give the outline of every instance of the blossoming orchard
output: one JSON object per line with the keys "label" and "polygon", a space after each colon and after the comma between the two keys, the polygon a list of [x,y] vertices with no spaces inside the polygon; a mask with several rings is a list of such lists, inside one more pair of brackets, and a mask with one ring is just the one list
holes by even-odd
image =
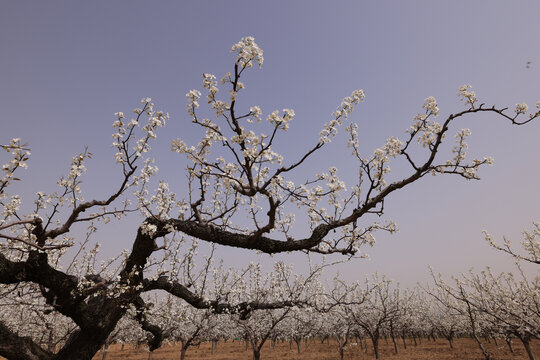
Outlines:
{"label": "blossoming orchard", "polygon": [[[468,84],[456,91],[464,107],[444,115],[433,96],[426,98],[402,138],[393,136],[369,155],[361,150],[359,136],[362,127],[350,120],[352,111],[367,99],[363,90],[354,90],[320,126],[319,138],[313,138],[311,147],[291,158],[282,156],[276,140],[296,123],[294,109],[274,110],[265,115],[257,104],[245,106],[240,104],[245,87],[241,77],[263,66],[263,52],[252,37],[244,37],[232,47],[233,67],[222,78],[206,72],[202,78],[202,89],[187,92],[187,117],[204,135],[197,141],[180,137],[171,143],[171,150],[188,161],[186,191],[174,194],[166,181],[155,181],[158,171],[151,148],[170,119],[167,112],[158,110],[150,98],[144,98],[131,115],[117,111],[113,125],[113,146],[118,172],[106,175],[116,190],[89,200],[81,187],[91,153],[88,149],[73,157],[67,173],[59,178],[57,192],[39,192],[30,200],[10,191],[23,183],[32,145],[17,137],[2,146],[5,158],[0,180],[0,356],[9,359],[91,359],[102,349],[104,359],[111,343],[140,344],[150,355],[165,342],[181,342],[179,356],[182,360],[191,347],[203,341],[212,341],[212,351],[220,352],[217,343],[232,339],[244,340],[254,359],[260,359],[263,344],[284,340],[294,342],[299,353],[308,339],[334,339],[339,345],[334,357],[343,359],[350,346],[372,347],[374,357],[379,359],[379,339],[392,338],[395,353],[410,338],[444,337],[452,348],[457,337],[472,336],[487,360],[492,357],[483,344],[487,338],[503,339],[511,349],[513,338],[522,343],[530,360],[535,359],[532,341],[540,336],[540,278],[528,279],[523,272],[495,274],[488,270],[448,280],[434,273],[431,288],[403,289],[383,275],[373,275],[349,284],[337,276],[330,282],[323,280],[322,273],[338,261],[361,261],[363,247],[375,243],[375,232],[396,232],[396,224],[382,217],[385,209],[392,206],[390,196],[427,176],[452,176],[476,181],[483,166],[492,164],[492,158],[467,159],[467,121],[484,112],[512,125],[523,125],[540,117],[540,101],[531,109],[522,102],[511,108],[485,105]],[[276,262],[273,271],[266,274],[256,262],[238,270],[213,260],[223,246],[269,254],[305,252],[309,271],[300,275],[287,263]],[[345,183],[332,163],[326,172],[308,174],[304,165],[330,146],[339,133],[348,139],[343,154],[351,154],[358,174],[356,183]],[[132,230],[131,248],[103,261],[93,236],[104,224],[125,221],[127,217],[140,216],[138,228]],[[540,263],[539,224],[526,233],[522,250],[485,232],[487,242],[511,261]],[[408,166],[390,178],[390,163],[402,158]],[[208,254],[198,255],[201,243],[208,243]],[[32,211],[23,211],[23,202],[32,204]]]}

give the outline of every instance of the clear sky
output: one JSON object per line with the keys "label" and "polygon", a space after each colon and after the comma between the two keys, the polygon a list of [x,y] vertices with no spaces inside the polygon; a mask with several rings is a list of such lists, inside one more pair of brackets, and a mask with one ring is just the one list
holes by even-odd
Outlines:
{"label": "clear sky", "polygon": [[[185,92],[201,88],[203,71],[221,76],[233,67],[232,45],[245,36],[254,36],[266,56],[262,70],[252,70],[244,79],[246,86],[241,106],[260,105],[265,115],[275,109],[292,108],[297,113],[290,130],[282,139],[280,152],[291,157],[314,144],[323,125],[343,98],[359,87],[366,91],[366,102],[357,108],[350,119],[360,124],[362,147],[369,154],[391,136],[402,137],[427,96],[437,97],[442,117],[464,109],[455,96],[459,85],[471,84],[482,103],[513,107],[519,102],[527,102],[531,109],[540,98],[540,1],[521,1],[411,1],[55,1],[3,1],[0,13],[0,94],[1,120],[0,144],[18,136],[30,144],[33,154],[20,189],[29,204],[35,191],[54,191],[56,179],[67,171],[71,157],[88,146],[95,157],[89,164],[84,186],[90,197],[110,191],[115,172],[111,142],[113,112],[130,112],[142,97],[151,96],[157,107],[171,113],[171,120],[153,151],[160,170],[159,179],[166,179],[181,195],[185,189],[182,161],[169,151],[171,138],[191,138],[196,135],[185,112]],[[456,122],[454,132],[465,126],[471,129],[469,156],[494,156],[495,166],[482,169],[480,182],[469,182],[457,177],[427,178],[390,197],[385,204],[386,218],[396,221],[400,231],[391,237],[380,235],[369,260],[356,260],[340,269],[349,280],[377,271],[408,285],[428,278],[427,264],[448,275],[489,265],[498,270],[512,269],[512,261],[488,247],[480,231],[487,228],[498,239],[505,235],[520,242],[520,230],[530,228],[533,220],[540,221],[540,192],[538,188],[540,151],[539,122],[518,128],[494,116],[477,116]],[[351,178],[355,170],[347,149],[338,141],[305,166],[308,174],[336,165],[345,179]],[[130,245],[135,230],[116,228],[102,234],[103,250],[111,254]],[[231,262],[238,262],[238,250],[219,248],[219,253]],[[242,259],[269,262],[268,258],[242,252]],[[292,256],[287,259],[301,265],[303,257]],[[396,175],[406,173],[396,166]]]}

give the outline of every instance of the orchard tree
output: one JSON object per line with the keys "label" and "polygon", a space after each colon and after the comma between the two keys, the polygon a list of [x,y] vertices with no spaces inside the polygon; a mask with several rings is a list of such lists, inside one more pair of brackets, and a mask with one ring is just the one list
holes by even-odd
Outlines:
{"label": "orchard tree", "polygon": [[[91,153],[86,150],[73,158],[68,174],[58,180],[59,190],[53,193],[37,192],[30,212],[23,211],[21,196],[11,192],[22,168],[27,167],[29,148],[18,139],[1,146],[11,156],[2,168],[0,179],[0,285],[21,287],[37,286],[48,312],[54,312],[70,319],[77,326],[57,352],[44,348],[0,319],[0,355],[12,359],[90,359],[102,346],[130,307],[142,314],[148,306],[141,295],[157,290],[165,291],[195,307],[219,313],[247,313],[257,309],[282,308],[296,305],[289,299],[271,303],[249,300],[227,302],[201,296],[171,270],[186,262],[178,244],[194,239],[210,243],[258,251],[269,254],[296,251],[355,256],[363,244],[373,243],[375,230],[395,231],[395,224],[374,222],[370,217],[383,214],[387,196],[428,175],[449,174],[477,180],[479,167],[492,162],[491,158],[466,160],[465,153],[468,130],[457,130],[455,147],[443,158],[443,144],[454,122],[481,113],[490,113],[519,126],[540,116],[538,109],[527,117],[527,106],[519,103],[513,112],[503,107],[484,107],[469,86],[460,87],[458,94],[466,109],[449,114],[439,122],[439,109],[434,97],[427,98],[422,106],[422,112],[415,116],[405,138],[390,137],[386,143],[371,154],[363,154],[359,147],[358,126],[348,120],[354,108],[364,100],[364,91],[357,90],[343,100],[311,146],[291,159],[286,159],[275,150],[274,143],[294,122],[295,112],[290,109],[272,111],[264,118],[259,106],[240,107],[239,99],[245,85],[239,79],[255,65],[263,66],[263,53],[252,37],[245,37],[231,48],[235,56],[233,70],[221,79],[221,85],[229,89],[224,97],[220,97],[217,77],[203,73],[203,86],[209,108],[215,113],[215,121],[199,116],[201,91],[189,90],[187,110],[190,121],[205,133],[194,146],[181,139],[172,141],[172,150],[187,157],[191,165],[187,166],[188,185],[185,194],[172,193],[167,182],[160,182],[155,191],[151,190],[157,168],[148,154],[159,129],[170,119],[167,113],[156,109],[150,98],[144,98],[131,119],[119,111],[113,124],[115,157],[119,167],[115,190],[94,199],[85,199],[82,189],[82,179]],[[139,211],[143,218],[134,230],[131,249],[119,255],[111,265],[63,268],[54,259],[78,242],[86,243],[103,223],[121,221],[133,211]],[[292,182],[293,172],[305,174],[305,161],[316,156],[324,148],[328,148],[342,125],[348,137],[348,143],[359,170],[359,182],[347,186],[338,176],[338,171],[331,163],[327,172],[307,175],[304,182]],[[150,350],[156,349],[162,342],[162,330],[141,315],[139,325],[150,334]],[[409,170],[389,181],[390,161],[400,156],[410,165]],[[83,259],[92,249],[82,246],[76,256]],[[295,214],[309,222],[295,224]],[[86,237],[76,239],[86,227]],[[257,129],[269,129],[266,135]],[[417,144],[421,151],[412,151]]]}
{"label": "orchard tree", "polygon": [[366,280],[364,289],[362,289],[358,296],[362,301],[345,308],[353,324],[364,331],[371,339],[374,350],[375,359],[380,359],[379,342],[381,336],[386,330],[390,330],[393,340],[395,349],[397,349],[393,327],[393,323],[396,322],[401,314],[401,307],[400,303],[401,297],[400,291],[398,286],[392,284],[392,281],[383,277],[379,278],[378,275],[374,275],[372,281]]}
{"label": "orchard tree", "polygon": [[[417,334],[420,334],[426,331],[429,322],[426,315],[429,311],[431,302],[428,303],[425,297],[424,291],[417,287],[409,292],[407,296],[401,299],[401,310],[398,318],[392,323],[394,330],[402,339],[404,349],[408,348],[407,347],[406,337],[412,337],[416,343]],[[393,345],[397,348],[396,344]]]}
{"label": "orchard tree", "polygon": [[449,343],[450,348],[454,349],[454,339],[463,334],[469,332],[470,326],[469,321],[466,315],[465,305],[457,301],[446,291],[441,286],[434,289],[427,289],[426,292],[436,301],[431,301],[429,307],[425,307],[425,319],[433,331],[446,339]]}
{"label": "orchard tree", "polygon": [[293,340],[296,344],[298,354],[300,354],[302,350],[302,341],[305,341],[306,348],[308,344],[307,341],[310,337],[314,336],[319,325],[319,321],[320,317],[314,312],[312,307],[299,308],[294,307],[287,318],[279,326],[282,336],[287,339],[288,339],[291,344]]}
{"label": "orchard tree", "polygon": [[199,344],[206,339],[205,337],[216,324],[217,317],[213,316],[210,310],[200,310],[195,308],[175,297],[169,296],[165,299],[159,301],[150,312],[150,317],[154,320],[153,322],[163,330],[165,338],[174,342],[181,342],[180,356],[180,360],[184,360],[188,348]]}
{"label": "orchard tree", "polygon": [[267,340],[285,332],[278,326],[299,311],[298,306],[309,306],[313,297],[317,297],[322,291],[318,278],[325,265],[316,266],[312,268],[308,276],[293,275],[291,267],[279,262],[274,265],[274,274],[262,276],[260,264],[253,264],[249,269],[249,283],[241,282],[236,296],[258,303],[281,303],[288,301],[298,305],[285,307],[281,309],[272,308],[255,310],[250,312],[240,312],[236,314],[231,314],[232,318],[243,331],[247,342],[251,346],[254,360],[259,360],[261,356],[261,349]]}
{"label": "orchard tree", "polygon": [[[503,273],[496,275],[488,268],[478,274],[470,271],[468,275],[464,275],[459,278],[454,278],[455,285],[451,286],[444,281],[441,276],[434,277],[436,285],[442,295],[435,297],[441,302],[446,304],[450,309],[460,306],[468,317],[472,334],[487,359],[489,359],[476,333],[483,329],[497,329],[498,333],[490,335],[516,336],[522,342],[530,360],[535,360],[536,357],[531,346],[531,339],[540,339],[540,295],[538,291],[540,287],[540,277],[536,276],[533,280],[528,280],[521,271],[521,279],[517,279],[512,273]],[[454,305],[450,306],[450,300],[454,300]]]}
{"label": "orchard tree", "polygon": [[333,280],[332,288],[327,290],[324,303],[320,304],[315,304],[315,308],[319,311],[322,316],[322,326],[320,330],[324,335],[327,340],[330,336],[335,338],[337,342],[340,359],[343,360],[347,346],[354,335],[358,335],[357,328],[351,315],[350,307],[357,306],[361,306],[366,300],[369,292],[362,289],[359,283],[347,284],[337,276]]}

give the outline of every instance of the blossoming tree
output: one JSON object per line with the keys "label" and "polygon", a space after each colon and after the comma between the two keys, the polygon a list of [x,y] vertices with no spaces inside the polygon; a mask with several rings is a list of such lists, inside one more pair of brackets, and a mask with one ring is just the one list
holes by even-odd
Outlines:
{"label": "blossoming tree", "polygon": [[[434,97],[427,98],[403,140],[393,137],[370,155],[362,154],[359,147],[358,125],[346,121],[356,105],[364,101],[364,91],[357,90],[343,100],[309,148],[292,159],[285,159],[274,149],[275,139],[293,123],[295,115],[292,109],[276,110],[265,117],[271,129],[268,135],[256,131],[263,121],[262,110],[255,105],[243,110],[237,102],[245,86],[239,79],[254,65],[263,66],[263,53],[252,37],[246,37],[232,47],[235,58],[233,70],[221,79],[221,85],[230,89],[225,97],[220,97],[217,78],[210,74],[203,74],[203,85],[208,105],[216,116],[216,121],[199,117],[201,92],[193,90],[188,93],[187,111],[193,125],[204,130],[204,136],[193,146],[180,139],[172,141],[172,150],[186,156],[190,162],[187,171],[189,181],[187,193],[180,195],[170,192],[167,182],[161,182],[156,191],[151,193],[151,179],[157,170],[148,154],[157,132],[169,118],[167,113],[155,109],[150,99],[145,97],[132,120],[120,112],[116,114],[114,140],[115,158],[120,168],[116,190],[99,198],[85,199],[81,187],[81,179],[91,154],[86,151],[74,157],[68,174],[59,180],[59,191],[48,194],[39,191],[34,201],[34,209],[26,214],[20,209],[22,198],[10,192],[20,170],[27,166],[29,150],[18,138],[1,147],[12,156],[3,167],[0,179],[0,287],[9,290],[36,285],[48,311],[70,319],[76,326],[57,352],[43,348],[30,338],[13,330],[4,319],[0,319],[0,355],[12,359],[91,359],[130,307],[142,314],[147,306],[142,295],[156,290],[163,290],[197,308],[208,309],[216,313],[239,312],[293,306],[294,302],[287,299],[275,302],[248,300],[230,302],[207,298],[196,292],[173,271],[188,263],[177,245],[189,238],[220,245],[255,250],[269,254],[296,251],[329,254],[355,255],[363,244],[374,242],[374,231],[396,231],[393,222],[382,223],[369,221],[370,214],[383,215],[386,197],[429,174],[455,174],[467,179],[478,179],[478,170],[482,165],[492,163],[490,158],[465,161],[467,130],[457,131],[455,145],[450,154],[441,160],[442,145],[454,121],[479,113],[490,113],[519,126],[540,116],[538,110],[522,120],[528,110],[526,104],[518,104],[514,112],[498,107],[484,107],[469,86],[460,87],[458,95],[467,106],[464,110],[449,114],[438,123],[439,109]],[[62,267],[62,262],[53,261],[75,244],[75,227],[87,224],[87,235],[80,240],[84,245],[102,222],[120,221],[129,213],[138,210],[143,215],[130,250],[102,266],[82,267],[76,260],[73,266]],[[331,163],[328,172],[308,175],[302,183],[293,183],[291,175],[329,144],[343,124],[349,139],[348,143],[359,169],[359,181],[346,187]],[[150,350],[160,347],[163,330],[140,315],[141,328],[150,333]],[[395,157],[403,157],[411,168],[395,181],[388,181],[389,163]],[[305,214],[309,223],[295,224],[295,214]],[[78,253],[79,258],[95,256],[91,250]],[[417,144],[426,151],[423,155],[411,150]],[[238,222],[247,216],[251,223]],[[298,208],[292,209],[287,205],[292,202]]]}

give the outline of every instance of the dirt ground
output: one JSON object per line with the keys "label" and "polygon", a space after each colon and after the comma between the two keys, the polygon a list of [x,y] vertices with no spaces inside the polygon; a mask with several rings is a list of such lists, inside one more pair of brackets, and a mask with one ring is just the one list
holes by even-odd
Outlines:
{"label": "dirt ground", "polygon": [[[482,354],[473,340],[469,339],[459,339],[455,341],[454,349],[450,349],[447,341],[440,339],[435,342],[423,340],[416,347],[408,340],[407,349],[403,349],[403,343],[399,342],[399,354],[394,354],[392,342],[386,343],[383,339],[380,343],[381,349],[381,359],[404,360],[483,360]],[[338,347],[336,343],[332,341],[328,344],[318,341],[309,341],[307,346],[303,343],[302,353],[298,354],[295,343],[277,343],[273,349],[269,342],[265,344],[261,353],[261,359],[274,360],[286,359],[291,360],[332,360],[339,359]],[[249,348],[246,352],[245,342],[230,340],[226,342],[219,342],[213,356],[211,352],[211,343],[204,343],[197,347],[189,348],[186,354],[186,360],[201,360],[205,359],[218,360],[252,360],[252,354]],[[514,354],[510,352],[505,342],[501,340],[496,346],[493,341],[484,345],[496,360],[524,360],[528,359],[524,348],[518,340],[513,340]],[[148,360],[148,352],[142,348],[138,353],[134,345],[125,345],[123,352],[120,345],[112,345],[109,349],[106,359],[111,360],[127,359],[140,360]],[[180,358],[180,346],[165,345],[152,354],[152,360],[176,360]],[[368,345],[368,353],[364,352],[359,345],[349,346],[345,352],[345,359],[375,359],[372,348]],[[540,341],[534,341],[533,348],[536,356],[540,355]],[[94,360],[101,360],[103,355],[101,350],[94,358]]]}

